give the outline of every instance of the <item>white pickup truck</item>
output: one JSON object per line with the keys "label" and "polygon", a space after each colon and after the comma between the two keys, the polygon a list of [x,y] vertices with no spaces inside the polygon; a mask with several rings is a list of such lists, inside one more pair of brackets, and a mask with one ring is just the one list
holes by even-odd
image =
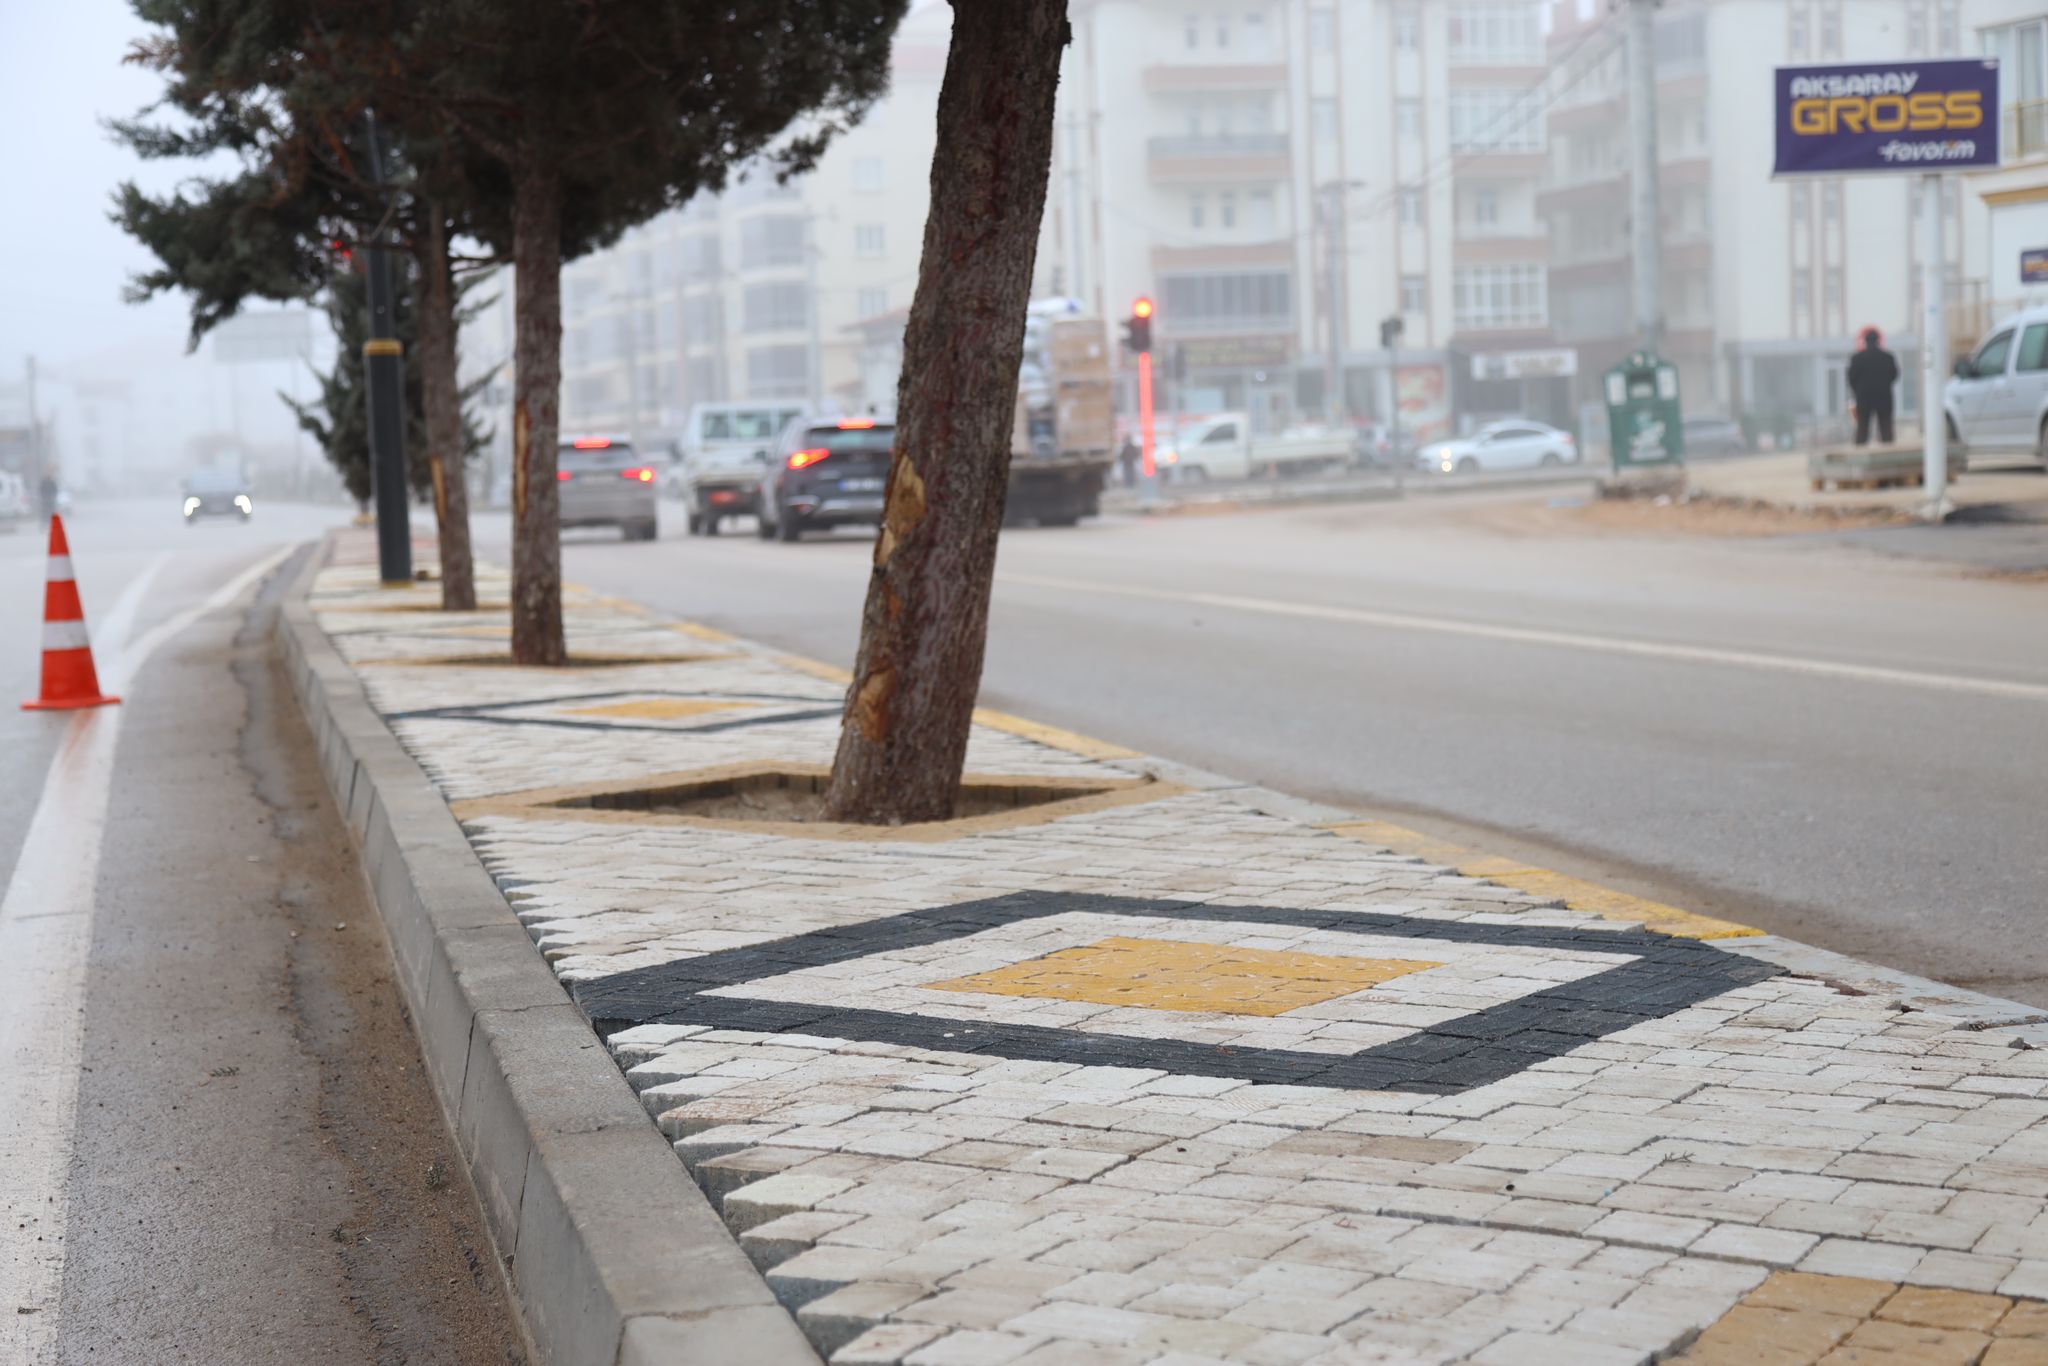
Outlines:
{"label": "white pickup truck", "polygon": [[1351,433],[1323,428],[1292,428],[1274,437],[1251,437],[1248,414],[1227,413],[1182,425],[1176,434],[1170,426],[1158,433],[1155,459],[1163,478],[1180,481],[1243,478],[1256,474],[1288,474],[1347,464],[1356,457]]}
{"label": "white pickup truck", "polygon": [[685,500],[691,535],[715,535],[725,517],[758,513],[757,494],[769,448],[774,446],[785,424],[805,411],[799,402],[702,403],[692,406],[679,457],[664,490]]}

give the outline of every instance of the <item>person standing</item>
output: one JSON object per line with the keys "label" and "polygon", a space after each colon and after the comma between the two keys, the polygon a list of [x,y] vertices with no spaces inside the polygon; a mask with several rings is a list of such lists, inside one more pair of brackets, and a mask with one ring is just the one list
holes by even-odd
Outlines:
{"label": "person standing", "polygon": [[1855,444],[1861,446],[1868,443],[1872,421],[1876,422],[1881,442],[1891,444],[1894,440],[1893,390],[1900,373],[1896,358],[1881,346],[1881,333],[1873,327],[1862,333],[1863,346],[1852,358],[1847,368],[1847,381],[1856,407]]}

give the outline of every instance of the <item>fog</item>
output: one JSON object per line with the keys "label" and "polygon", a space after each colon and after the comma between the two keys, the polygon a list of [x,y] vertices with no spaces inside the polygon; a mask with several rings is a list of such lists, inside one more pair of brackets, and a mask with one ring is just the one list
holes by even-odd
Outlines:
{"label": "fog", "polygon": [[121,298],[128,278],[153,258],[107,218],[112,190],[126,178],[158,193],[192,172],[190,165],[147,165],[112,140],[101,121],[134,114],[158,95],[157,75],[121,61],[144,28],[124,0],[71,0],[58,6],[9,1],[0,10],[0,165],[9,191],[0,221],[0,433],[26,427],[29,365],[35,365],[35,405],[44,428],[44,448],[63,482],[81,492],[166,491],[184,469],[238,429],[250,454],[269,448],[286,457],[297,441],[294,422],[272,395],[296,382],[304,394],[313,384],[303,365],[283,362],[231,366],[216,362],[210,343],[188,356],[186,302],[176,295],[133,306]]}

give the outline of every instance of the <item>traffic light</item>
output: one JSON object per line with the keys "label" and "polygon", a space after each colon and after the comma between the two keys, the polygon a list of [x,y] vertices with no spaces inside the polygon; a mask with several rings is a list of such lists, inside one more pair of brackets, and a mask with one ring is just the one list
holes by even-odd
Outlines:
{"label": "traffic light", "polygon": [[1124,324],[1126,347],[1134,354],[1148,354],[1152,348],[1152,320],[1154,309],[1153,303],[1148,297],[1140,296],[1132,305],[1131,315]]}
{"label": "traffic light", "polygon": [[1404,330],[1403,320],[1399,314],[1385,317],[1380,324],[1380,336],[1382,348],[1392,349]]}

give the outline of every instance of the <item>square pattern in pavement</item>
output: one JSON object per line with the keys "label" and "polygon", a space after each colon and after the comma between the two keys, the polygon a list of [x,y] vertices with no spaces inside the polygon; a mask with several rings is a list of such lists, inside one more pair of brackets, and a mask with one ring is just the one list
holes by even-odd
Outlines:
{"label": "square pattern in pavement", "polygon": [[[1197,787],[1158,799],[935,843],[826,841],[746,830],[591,824],[532,810],[476,815],[465,828],[542,952],[587,1011],[688,1168],[823,1353],[840,1363],[1551,1362],[1908,1360],[2039,1361],[2048,1262],[2048,1052],[1922,999],[1849,993],[1712,944],[1652,934],[1270,814],[1245,790]],[[733,764],[830,762],[842,690],[743,642],[719,641],[689,661],[554,672],[432,663],[477,650],[430,613],[398,612],[367,566],[340,564],[320,576],[313,607],[397,733],[451,802]],[[976,727],[968,767],[1022,778],[1129,779],[1150,761],[1094,759],[1024,735]],[[613,600],[569,595],[570,644],[622,658],[675,653],[678,627]]]}

